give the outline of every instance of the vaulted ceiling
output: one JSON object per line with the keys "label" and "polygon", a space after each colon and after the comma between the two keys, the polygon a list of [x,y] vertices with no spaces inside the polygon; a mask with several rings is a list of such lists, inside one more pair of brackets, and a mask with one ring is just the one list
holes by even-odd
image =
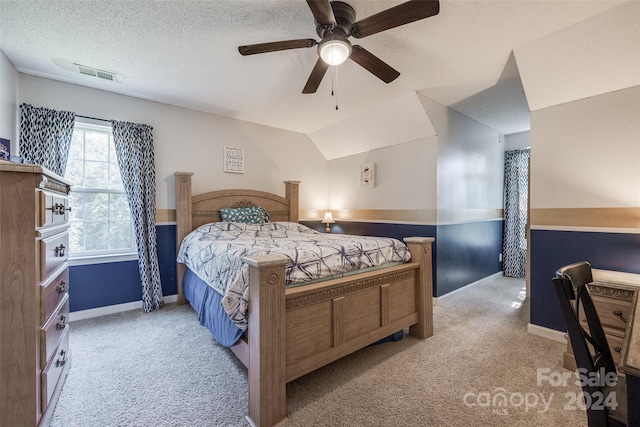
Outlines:
{"label": "vaulted ceiling", "polygon": [[[529,129],[529,107],[513,50],[626,3],[622,1],[548,0],[440,0],[440,14],[355,41],[400,72],[398,79],[387,85],[351,60],[328,71],[315,94],[301,94],[317,58],[317,48],[289,50],[241,57],[237,48],[241,45],[283,40],[317,37],[313,16],[305,0],[116,1],[0,1],[0,6],[0,49],[18,71],[307,134],[328,158],[340,156],[319,137],[350,128],[350,120],[359,123],[363,117],[373,117],[370,126],[397,127],[430,127],[415,117],[415,94],[426,96],[506,134]],[[358,20],[403,2],[399,1],[350,0]],[[80,73],[77,64],[115,73],[115,82]]]}

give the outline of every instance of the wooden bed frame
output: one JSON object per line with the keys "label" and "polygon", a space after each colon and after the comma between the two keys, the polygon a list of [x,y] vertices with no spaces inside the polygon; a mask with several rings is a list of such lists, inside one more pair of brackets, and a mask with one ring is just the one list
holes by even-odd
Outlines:
{"label": "wooden bed frame", "polygon": [[[272,426],[286,420],[286,383],[407,327],[415,338],[426,339],[433,335],[432,280],[432,237],[412,237],[404,239],[411,253],[411,262],[404,264],[298,287],[285,288],[285,267],[287,258],[277,255],[266,255],[243,258],[249,265],[249,323],[247,335],[231,348],[248,369],[249,397],[248,421],[255,426]],[[285,197],[254,190],[219,190],[191,197],[191,173],[176,172],[176,198],[177,242],[178,248],[186,235],[200,225],[220,220],[219,209],[225,207],[262,206],[269,212],[271,221],[285,221],[298,222],[298,181],[286,181]],[[177,289],[179,303],[186,303],[181,283],[187,266],[177,263]]]}

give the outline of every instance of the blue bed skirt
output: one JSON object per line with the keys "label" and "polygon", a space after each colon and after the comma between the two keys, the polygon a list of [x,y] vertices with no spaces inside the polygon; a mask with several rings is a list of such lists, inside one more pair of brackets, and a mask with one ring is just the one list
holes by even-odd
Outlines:
{"label": "blue bed skirt", "polygon": [[[198,277],[197,275],[187,268],[183,281],[183,290],[185,297],[197,313],[200,324],[204,326],[211,332],[218,343],[226,347],[232,346],[240,339],[244,332],[235,325],[231,320],[220,304],[222,296]],[[390,341],[398,341],[402,339],[404,335],[402,330],[371,344],[374,345]]]}
{"label": "blue bed skirt", "polygon": [[200,324],[204,326],[211,332],[218,343],[226,347],[234,345],[240,338],[244,332],[237,327],[231,320],[220,304],[222,296],[198,277],[192,271],[187,268],[186,273],[183,279],[183,290],[185,297],[197,313]]}

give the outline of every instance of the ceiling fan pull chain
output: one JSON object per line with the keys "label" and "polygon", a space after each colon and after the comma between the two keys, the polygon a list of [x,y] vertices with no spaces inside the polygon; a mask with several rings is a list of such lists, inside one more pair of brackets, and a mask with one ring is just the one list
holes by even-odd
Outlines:
{"label": "ceiling fan pull chain", "polygon": [[331,78],[332,76],[331,82],[332,80],[331,96],[334,96],[335,94],[335,84],[336,66],[331,66]]}
{"label": "ceiling fan pull chain", "polygon": [[334,79],[334,83],[331,84],[335,84],[335,89],[336,90],[332,89],[332,95],[333,95],[335,91],[335,96],[336,104],[335,109],[338,110],[338,97],[337,92],[338,68],[337,66],[333,66],[334,71],[333,75]]}

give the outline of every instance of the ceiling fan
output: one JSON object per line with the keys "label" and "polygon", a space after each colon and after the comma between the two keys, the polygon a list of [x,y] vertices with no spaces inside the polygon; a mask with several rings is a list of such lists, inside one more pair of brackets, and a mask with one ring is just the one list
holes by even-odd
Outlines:
{"label": "ceiling fan", "polygon": [[341,64],[349,58],[388,84],[397,78],[400,73],[361,46],[351,44],[348,37],[361,38],[439,14],[439,0],[411,0],[370,16],[359,21],[355,20],[356,16],[354,8],[345,2],[325,0],[306,0],[314,17],[316,25],[316,32],[321,39],[320,43],[313,39],[299,39],[240,46],[238,49],[241,55],[250,55],[292,49],[318,47],[319,57],[304,88],[302,93],[315,93],[329,66]]}

